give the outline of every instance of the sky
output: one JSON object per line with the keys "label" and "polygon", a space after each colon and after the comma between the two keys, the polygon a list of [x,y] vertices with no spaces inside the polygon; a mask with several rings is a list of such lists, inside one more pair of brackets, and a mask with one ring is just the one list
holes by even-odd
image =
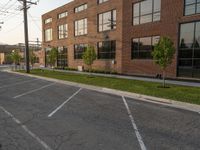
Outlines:
{"label": "sky", "polygon": [[[1,28],[0,33],[0,43],[11,44],[25,43],[24,42],[24,34],[23,15],[23,11],[20,11],[21,3],[16,0],[1,0],[0,3],[0,22],[4,21],[4,24],[0,24]],[[42,28],[41,15],[49,11],[65,4],[71,1],[72,0],[40,0],[39,1],[37,5],[31,5],[30,9],[28,11],[29,32],[29,41],[36,41],[37,37],[41,42],[42,38]],[[38,0],[28,0],[34,2],[38,1]]]}

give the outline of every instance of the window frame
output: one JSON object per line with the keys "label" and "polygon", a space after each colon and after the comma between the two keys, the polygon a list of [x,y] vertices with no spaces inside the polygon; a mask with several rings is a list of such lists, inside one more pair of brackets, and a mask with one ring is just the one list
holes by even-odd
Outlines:
{"label": "window frame", "polygon": [[[44,40],[45,42],[49,42],[53,40],[53,28],[46,28],[48,29],[44,29]],[[50,34],[51,35],[49,39],[48,37],[49,40],[47,40],[46,35],[46,33],[49,29],[51,31]]]}
{"label": "window frame", "polygon": [[[160,9],[159,11],[153,10],[155,9],[155,5],[153,4],[155,4],[155,0],[152,0],[152,4],[151,13],[146,14],[142,15],[141,12],[141,6],[142,2],[149,1],[147,0],[142,0],[144,1],[140,1],[138,2],[132,3],[132,25],[135,26],[149,23],[160,22],[161,20],[162,0],[160,0]],[[148,16],[151,15],[151,21],[149,22],[141,23],[141,18],[145,16]],[[135,11],[134,7],[137,3],[139,6],[139,11],[138,9],[139,13],[138,16],[134,16],[134,9]],[[158,20],[154,20],[154,15],[159,14],[157,13],[161,14],[159,15],[159,19]],[[134,19],[136,18],[140,19],[139,20],[138,24],[133,23],[135,22]]]}
{"label": "window frame", "polygon": [[[151,45],[152,49],[149,51],[152,52],[153,50],[153,45],[154,47],[153,42],[153,38],[159,37],[160,40],[161,36],[159,35],[152,35],[152,36],[138,37],[136,37],[132,38],[131,43],[131,60],[134,60],[132,61],[137,60],[152,60],[153,59],[152,55],[151,58],[147,56],[146,58],[142,57],[141,58],[138,54],[139,57],[134,57],[134,51],[136,54],[136,51],[139,55],[140,51],[140,49],[139,42],[140,44],[140,39],[149,38],[151,38]],[[134,39],[138,39],[138,43],[137,46],[138,44],[138,49],[136,50],[133,49],[133,41]],[[148,52],[148,50],[144,50],[147,52]]]}
{"label": "window frame", "polygon": [[[115,40],[111,40],[107,41],[101,41],[97,43],[97,59],[100,60],[115,60],[116,58],[117,43],[117,41]],[[109,54],[110,58],[101,58],[100,56],[100,48],[99,44],[102,43],[102,47],[103,47],[103,43],[106,42],[112,42],[108,44],[111,44],[109,45],[111,48],[112,49],[108,52],[101,52],[101,53],[105,54]],[[113,43],[114,41],[115,46],[115,50],[112,50],[113,46],[112,48]],[[112,54],[114,54],[114,58],[112,58]]]}
{"label": "window frame", "polygon": [[97,0],[97,4],[99,5],[103,3],[110,1],[108,0],[102,0],[100,3],[100,0]]}
{"label": "window frame", "polygon": [[[59,13],[57,17],[58,17],[58,19],[66,18],[68,15],[68,11],[64,11],[66,12]],[[65,14],[64,16],[60,16],[64,14]]]}
{"label": "window frame", "polygon": [[45,25],[51,23],[53,21],[52,17],[48,17],[50,18],[44,19],[44,23]]}
{"label": "window frame", "polygon": [[[74,13],[78,13],[84,11],[88,9],[88,3],[84,3],[74,8]],[[77,10],[82,7],[83,7],[84,7],[83,10]],[[86,7],[85,8],[85,6],[86,6]]]}
{"label": "window frame", "polygon": [[[198,9],[197,5],[199,4],[200,6],[200,0],[198,3],[198,0],[195,0],[195,3],[187,4],[186,6],[186,0],[184,0],[184,8],[183,15],[185,16],[189,16],[196,15],[200,14],[200,11],[198,14],[197,11],[197,7]],[[195,5],[195,13],[186,15],[186,7],[188,6],[192,6],[190,5]]]}
{"label": "window frame", "polygon": [[[88,18],[81,18],[83,19],[75,20],[74,23],[74,35],[75,37],[84,36],[88,34]],[[84,30],[84,34],[78,34],[76,36],[76,30],[77,32],[78,33],[78,29],[79,29],[78,24],[76,28],[76,22],[81,21],[83,20],[86,20],[87,21],[86,25],[84,21],[84,27],[80,29]]]}
{"label": "window frame", "polygon": [[[194,70],[195,70],[194,65],[194,60],[200,60],[200,58],[196,58],[194,55],[196,49],[197,50],[199,48],[192,47],[191,50],[192,48],[192,53],[193,53],[191,58],[182,58],[181,59],[180,54],[181,46],[180,48],[181,40],[181,25],[187,24],[194,23],[193,41],[193,43],[196,37],[196,27],[197,23],[200,23],[200,20],[194,20],[196,21],[191,21],[183,22],[179,23],[179,32],[178,37],[177,56],[177,76],[181,77],[185,77],[196,78],[196,76]],[[179,70],[183,69],[187,69],[190,67],[188,66],[181,66],[180,63],[180,59],[184,60],[185,59],[185,60],[189,59],[187,60],[191,59],[192,63],[191,61],[192,65],[191,64],[190,68],[192,72],[191,71],[190,73],[186,75],[182,75],[184,74],[179,72],[182,72]],[[188,75],[190,74],[190,76]],[[197,78],[199,78],[198,76]]]}
{"label": "window frame", "polygon": [[[97,26],[97,31],[100,33],[108,31],[116,30],[117,28],[117,10],[115,9],[113,9],[111,10],[97,14],[97,22],[98,28]],[[103,23],[103,14],[108,13],[110,12],[111,14],[111,22],[110,27],[111,25],[110,29],[104,30],[103,31],[103,26],[108,23]],[[102,15],[102,19],[101,17],[102,21],[102,24],[100,24],[100,15]],[[116,20],[114,20],[114,10],[115,12],[115,13],[116,17],[115,15]],[[102,30],[100,32],[100,26],[102,26]],[[116,22],[114,23],[112,25],[112,22]]]}
{"label": "window frame", "polygon": [[[61,24],[57,26],[57,30],[58,32],[57,31],[58,35],[58,40],[60,40],[68,38],[68,25],[66,22],[65,24]],[[61,25],[63,28],[62,32],[64,33],[62,33],[61,34],[63,34],[63,37],[60,37],[60,33],[61,32],[60,29]],[[66,31],[64,31],[64,30],[64,25],[66,29]],[[64,32],[66,32],[66,35],[64,35],[65,33]]]}
{"label": "window frame", "polygon": [[[79,56],[80,55],[82,55],[83,57],[84,50],[85,52],[88,46],[88,44],[84,43],[80,43],[78,44],[74,44],[74,60],[83,60],[82,56],[80,59]],[[85,49],[81,52],[80,51],[77,55],[76,49],[77,51],[76,46],[80,46],[80,45],[84,46]],[[77,56],[78,56],[78,57],[77,58]]]}

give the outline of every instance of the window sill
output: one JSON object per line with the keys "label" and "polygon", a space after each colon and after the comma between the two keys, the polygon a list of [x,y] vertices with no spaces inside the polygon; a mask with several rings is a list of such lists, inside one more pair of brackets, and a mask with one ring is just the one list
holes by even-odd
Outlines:
{"label": "window sill", "polygon": [[139,24],[136,25],[132,24],[133,27],[144,25],[152,24],[159,23],[162,21],[160,20],[158,21],[149,22],[145,23]]}
{"label": "window sill", "polygon": [[79,35],[75,36],[77,35],[73,36],[76,38],[81,37],[87,37],[88,35],[89,34],[85,34],[83,35]]}
{"label": "window sill", "polygon": [[109,32],[113,32],[117,30],[118,29],[111,29],[111,30],[99,31],[98,32],[99,34]]}
{"label": "window sill", "polygon": [[153,61],[153,59],[149,58],[148,59],[142,58],[134,58],[130,60],[133,61]]}
{"label": "window sill", "polygon": [[112,61],[117,59],[95,59],[98,61]]}
{"label": "window sill", "polygon": [[68,37],[64,38],[59,39],[58,37],[58,39],[59,41],[68,39]]}

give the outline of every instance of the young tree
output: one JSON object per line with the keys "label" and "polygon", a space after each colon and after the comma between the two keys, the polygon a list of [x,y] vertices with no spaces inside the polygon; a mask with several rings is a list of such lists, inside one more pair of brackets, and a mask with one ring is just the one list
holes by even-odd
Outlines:
{"label": "young tree", "polygon": [[29,54],[30,56],[29,55],[30,59],[30,62],[32,66],[32,68],[36,60],[36,56],[33,50],[30,50]]}
{"label": "young tree", "polygon": [[10,55],[10,57],[14,64],[16,65],[20,63],[22,57],[19,53],[19,51],[15,50],[14,49]]}
{"label": "young tree", "polygon": [[93,46],[88,46],[86,50],[83,55],[83,59],[85,64],[89,66],[89,73],[91,73],[92,69],[92,65],[94,61],[95,61],[97,56],[96,57],[96,53],[95,50]]}
{"label": "young tree", "polygon": [[158,44],[155,45],[154,50],[152,53],[153,58],[155,62],[155,63],[159,65],[163,72],[163,86],[165,89],[165,78],[166,68],[172,63],[175,52],[174,44],[173,43],[171,39],[167,37],[163,37],[159,40]]}
{"label": "young tree", "polygon": [[12,64],[13,62],[12,57],[11,59],[11,54],[6,54],[5,57],[5,64]]}
{"label": "young tree", "polygon": [[51,66],[52,67],[54,68],[56,65],[58,53],[58,49],[56,48],[52,48],[48,55],[47,60],[47,61]]}

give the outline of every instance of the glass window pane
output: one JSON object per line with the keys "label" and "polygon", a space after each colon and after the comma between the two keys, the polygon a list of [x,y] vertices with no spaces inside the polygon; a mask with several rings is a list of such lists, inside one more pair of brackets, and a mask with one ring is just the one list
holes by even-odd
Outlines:
{"label": "glass window pane", "polygon": [[181,25],[180,34],[180,48],[191,48],[193,46],[194,34],[194,23],[189,23],[187,24],[183,24]]}
{"label": "glass window pane", "polygon": [[134,18],[133,22],[134,20],[134,25],[138,25],[139,23],[139,17],[138,17]]}
{"label": "glass window pane", "polygon": [[98,15],[98,26],[99,32],[104,31],[111,30],[116,28],[116,10],[111,10],[113,11],[106,12]]}
{"label": "glass window pane", "polygon": [[190,15],[195,14],[195,11],[196,7],[194,3],[193,5],[191,5],[185,6],[185,15]]}
{"label": "glass window pane", "polygon": [[153,14],[153,21],[159,21],[161,16],[160,17],[160,12],[158,13]]}
{"label": "glass window pane", "polygon": [[116,41],[105,41],[103,42],[99,42],[98,45],[98,59],[115,59],[116,43]]}
{"label": "glass window pane", "polygon": [[140,46],[140,51],[142,50],[146,50],[144,51],[148,50],[152,50],[152,42],[151,44],[152,40],[151,42],[151,37],[147,37],[143,38],[140,38],[140,44],[139,42]]}
{"label": "glass window pane", "polygon": [[190,58],[191,59],[193,55],[193,53],[192,49],[189,49],[185,50],[179,50],[179,58]]}
{"label": "glass window pane", "polygon": [[195,36],[195,40],[196,42],[195,47],[198,48],[200,47],[200,22],[197,22],[196,25]]}
{"label": "glass window pane", "polygon": [[152,14],[149,15],[141,16],[140,21],[141,24],[145,23],[152,22]]}
{"label": "glass window pane", "polygon": [[138,3],[134,5],[134,17],[140,16],[139,15],[139,3]]}
{"label": "glass window pane", "polygon": [[186,5],[193,4],[197,1],[195,0],[185,0],[185,3]]}
{"label": "glass window pane", "polygon": [[194,58],[200,58],[200,49],[195,49],[194,52]]}
{"label": "glass window pane", "polygon": [[144,15],[152,13],[152,0],[148,0],[141,2],[141,15]]}
{"label": "glass window pane", "polygon": [[161,10],[161,0],[154,0],[154,12],[157,12]]}
{"label": "glass window pane", "polygon": [[159,42],[160,38],[160,36],[154,36],[152,39],[152,44],[153,46]]}
{"label": "glass window pane", "polygon": [[200,13],[200,3],[198,3],[197,6],[197,12],[195,13]]}

